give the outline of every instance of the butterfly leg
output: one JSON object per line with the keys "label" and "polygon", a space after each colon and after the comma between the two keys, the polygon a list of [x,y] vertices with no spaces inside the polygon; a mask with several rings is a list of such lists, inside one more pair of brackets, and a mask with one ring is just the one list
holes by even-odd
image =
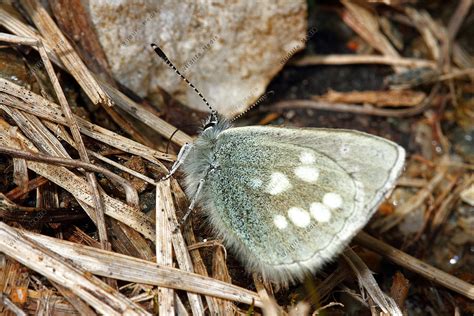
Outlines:
{"label": "butterfly leg", "polygon": [[200,179],[197,189],[194,196],[191,201],[190,206],[189,204],[188,210],[182,219],[182,223],[185,224],[188,218],[194,209],[197,199],[198,195],[199,196],[205,181],[205,179]]}
{"label": "butterfly leg", "polygon": [[177,159],[172,166],[168,174],[161,179],[162,181],[165,180],[169,179],[177,170],[183,163],[185,159],[189,153],[192,147],[192,145],[188,143],[185,143],[181,148],[178,154]]}
{"label": "butterfly leg", "polygon": [[196,203],[197,199],[201,192],[204,184],[208,175],[213,172],[219,168],[218,166],[212,166],[207,172],[204,178],[200,179],[197,187],[193,197],[192,198],[190,204],[186,213],[181,220],[175,229],[175,232],[181,227],[185,225],[186,224],[189,217],[193,211]]}
{"label": "butterfly leg", "polygon": [[177,231],[187,223],[189,217],[193,211],[198,197],[201,191],[205,181],[205,179],[200,179],[195,193],[191,200],[190,204],[187,210],[187,211],[180,221],[176,227],[174,231],[175,232]]}

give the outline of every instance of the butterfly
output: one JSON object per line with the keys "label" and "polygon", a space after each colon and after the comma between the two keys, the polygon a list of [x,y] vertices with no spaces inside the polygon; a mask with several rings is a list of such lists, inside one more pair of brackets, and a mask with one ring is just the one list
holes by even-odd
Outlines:
{"label": "butterfly", "polygon": [[202,131],[192,144],[186,144],[181,150],[176,161],[167,177],[171,176],[178,168],[182,168],[185,175],[186,193],[191,198],[190,211],[198,204],[205,212],[213,230],[237,256],[249,271],[261,273],[264,279],[280,283],[294,282],[303,279],[307,274],[316,271],[343,251],[354,235],[364,227],[387,195],[391,192],[404,166],[405,150],[395,143],[384,138],[353,130],[316,128],[289,128],[262,126],[232,127],[231,123],[210,107],[207,101],[187,79],[183,77],[162,51],[152,43],[155,52],[198,93],[212,111]]}

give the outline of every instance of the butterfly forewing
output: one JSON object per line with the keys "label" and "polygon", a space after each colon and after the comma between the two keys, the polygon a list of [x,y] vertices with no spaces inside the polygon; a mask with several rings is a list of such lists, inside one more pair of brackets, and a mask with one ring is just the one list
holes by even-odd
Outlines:
{"label": "butterfly forewing", "polygon": [[342,250],[349,240],[368,220],[399,174],[403,165],[404,151],[398,145],[378,137],[353,131],[317,129],[294,129],[263,127],[230,128],[219,135],[214,153],[218,168],[209,175],[202,193],[206,196],[211,220],[223,238],[241,254],[252,267],[275,279],[301,276],[305,270],[318,267]]}

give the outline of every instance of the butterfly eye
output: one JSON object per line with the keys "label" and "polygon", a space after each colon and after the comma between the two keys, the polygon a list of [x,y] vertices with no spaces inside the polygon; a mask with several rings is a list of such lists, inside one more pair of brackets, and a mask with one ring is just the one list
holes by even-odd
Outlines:
{"label": "butterfly eye", "polygon": [[212,110],[211,114],[203,128],[204,131],[217,125],[218,121],[216,113],[213,111]]}
{"label": "butterfly eye", "polygon": [[215,121],[211,121],[207,123],[206,124],[203,129],[203,130],[207,130],[209,128],[215,127],[214,126],[218,123]]}

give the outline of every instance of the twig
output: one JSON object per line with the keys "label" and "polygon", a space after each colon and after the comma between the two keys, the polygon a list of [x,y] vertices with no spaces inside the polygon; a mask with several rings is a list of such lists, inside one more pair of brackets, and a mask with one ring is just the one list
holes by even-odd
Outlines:
{"label": "twig", "polygon": [[225,247],[222,243],[221,241],[215,240],[206,240],[208,241],[197,242],[187,247],[189,251],[190,251],[205,247],[221,247],[224,252],[224,257],[227,258],[227,251]]}
{"label": "twig", "polygon": [[[64,167],[49,165],[43,163],[31,162],[27,164],[29,169],[57,184],[73,195],[87,212],[93,217],[94,213],[90,206],[93,205],[93,198],[91,197],[90,188],[87,182],[83,179]],[[104,192],[100,192],[104,200],[106,208],[106,214],[116,219],[133,228],[149,239],[154,240],[155,236],[154,230],[149,217],[126,204],[109,196]],[[38,151],[34,145],[26,139],[20,132],[14,137],[8,136],[8,132],[12,127],[3,120],[0,119],[0,145],[7,147],[12,147],[17,149],[24,148],[36,152]]]}
{"label": "twig", "polygon": [[34,38],[13,35],[1,32],[0,33],[0,41],[2,41],[10,43],[23,45],[34,46],[38,44],[38,40]]}
{"label": "twig", "polygon": [[448,164],[449,158],[446,156],[444,156],[439,163],[439,164],[432,179],[421,189],[407,201],[399,207],[398,207],[394,213],[389,216],[383,218],[375,224],[378,227],[380,227],[381,232],[385,232],[389,230],[395,226],[399,223],[409,214],[421,206],[430,195],[432,195],[433,191],[444,178],[448,170]]}
{"label": "twig", "polygon": [[[215,247],[212,256],[212,265],[211,272],[213,278],[229,283],[233,283],[226,263],[226,253],[225,248]],[[231,302],[223,300],[216,300],[219,305],[219,314],[225,315],[229,314],[237,310],[236,306]],[[259,293],[261,298],[263,296]]]}
{"label": "twig", "polygon": [[311,288],[305,298],[305,300],[310,301],[315,301],[319,304],[328,300],[330,295],[334,289],[347,279],[353,276],[352,272],[347,264],[341,259],[337,267],[329,276],[325,276],[325,278],[319,282],[318,282],[316,286]]}
{"label": "twig", "polygon": [[335,302],[331,302],[323,306],[318,308],[317,310],[313,312],[312,316],[319,315],[320,315],[320,312],[328,308],[330,308],[336,306],[343,307],[345,306],[341,303]]}
{"label": "twig", "polygon": [[88,305],[73,293],[73,292],[59,284],[54,282],[51,282],[53,285],[64,298],[79,312],[81,316],[83,315],[86,316],[92,316],[97,315]]}
{"label": "twig", "polygon": [[[187,210],[188,205],[186,197],[182,189],[178,183],[175,179],[171,179],[172,188],[176,203],[178,208],[182,210]],[[198,249],[193,250],[189,250],[193,265],[194,269],[194,272],[207,277],[208,276],[208,272]],[[191,219],[184,227],[183,236],[185,240],[183,243],[191,246],[197,243],[191,224],[192,224]],[[218,299],[210,296],[206,296],[205,298],[211,315],[214,315],[218,313],[219,309]],[[177,219],[173,219],[175,222],[175,226],[178,222]]]}
{"label": "twig", "polygon": [[469,11],[472,4],[472,0],[460,0],[455,12],[454,13],[451,17],[447,29],[448,36],[451,42],[453,42],[465,18]]}
{"label": "twig", "polygon": [[427,181],[425,179],[413,178],[403,177],[403,176],[399,178],[397,182],[397,186],[414,187],[423,187],[427,185]]}
{"label": "twig", "polygon": [[396,110],[394,109],[383,109],[372,107],[368,107],[350,104],[334,103],[325,102],[310,100],[288,100],[282,101],[272,104],[268,107],[262,107],[261,110],[265,110],[269,108],[273,110],[280,110],[292,108],[311,108],[313,109],[361,114],[377,116],[396,117],[405,117],[417,115],[422,113],[431,106],[431,102],[438,91],[440,86],[438,82],[432,89],[429,95],[418,106],[405,109]]}
{"label": "twig", "polygon": [[149,111],[148,111],[141,105],[134,102],[126,96],[123,93],[104,82],[100,82],[105,91],[112,97],[117,106],[130,115],[138,119],[151,128],[163,136],[177,144],[182,146],[186,143],[189,143],[193,141],[191,137]]}
{"label": "twig", "polygon": [[[165,266],[172,267],[173,263],[172,258],[171,230],[168,224],[167,214],[172,206],[172,198],[170,190],[170,185],[169,180],[158,182],[156,186],[156,209],[155,207],[156,221],[156,261],[159,266]],[[158,303],[159,315],[173,316],[175,313],[174,291],[168,288],[158,287]]]}
{"label": "twig", "polygon": [[257,293],[231,284],[200,275],[169,267],[157,267],[156,263],[95,248],[30,232],[24,231],[23,234],[45,247],[55,252],[61,253],[62,257],[66,258],[91,273],[131,282],[160,286],[202,294],[239,302],[247,304],[254,304],[261,308],[262,303]]}
{"label": "twig", "polygon": [[9,155],[13,157],[20,158],[32,161],[45,162],[51,164],[57,164],[59,165],[77,168],[82,168],[89,171],[101,173],[115,183],[121,186],[125,192],[128,204],[134,207],[138,207],[139,200],[137,192],[130,182],[107,169],[101,167],[93,164],[84,162],[82,161],[65,158],[48,156],[40,153],[34,153],[0,145],[0,153]]}
{"label": "twig", "polygon": [[[5,93],[0,93],[0,103],[20,110],[58,124],[68,125],[62,113],[59,105],[48,100],[16,84],[2,78],[0,78],[0,91]],[[97,125],[93,124],[78,116],[74,116],[82,133],[94,139],[126,152],[140,156],[162,167],[164,166],[156,159],[162,159],[167,161],[171,161],[175,160],[175,156],[159,152],[150,148]],[[56,127],[51,129],[59,134]],[[51,126],[51,124],[45,123],[46,125]],[[60,136],[66,139],[65,135]],[[1,8],[0,10],[0,19],[1,17]]]}
{"label": "twig", "polygon": [[372,273],[365,263],[350,247],[346,247],[342,255],[356,276],[361,290],[364,289],[369,299],[373,300],[377,307],[389,315],[397,316],[401,316],[403,315],[400,309],[392,298],[386,296],[380,288]]}
{"label": "twig", "polygon": [[[176,231],[174,230],[180,225],[176,215],[176,211],[169,185],[165,193],[164,197],[168,204],[168,207],[164,208],[166,223],[170,232],[174,232],[171,235],[171,240],[178,265],[181,270],[189,272],[194,272],[193,262],[192,261],[183,236],[180,230]],[[204,307],[201,298],[197,295],[193,293],[187,293],[193,315],[204,315]],[[177,181],[173,179],[168,182],[173,184],[174,189],[177,185]],[[160,185],[161,182],[157,184]]]}
{"label": "twig", "polygon": [[0,303],[8,309],[17,316],[27,316],[27,314],[10,300],[4,293],[0,293]]}
{"label": "twig", "polygon": [[[26,0],[21,3],[32,19],[36,26],[42,34],[47,36],[42,39],[50,47],[55,47],[55,50],[59,52],[59,57],[64,65],[81,86],[94,104],[109,106],[112,106],[112,102],[108,96],[97,83],[95,79],[75,51],[65,36],[61,32],[53,20],[42,6],[37,0]],[[37,36],[30,36],[35,38]]]}
{"label": "twig", "polygon": [[82,210],[74,208],[34,207],[22,206],[15,203],[10,200],[2,193],[0,193],[0,217],[4,221],[12,221],[20,223],[29,227],[34,228],[37,224],[42,223],[68,222],[82,219],[87,216]]}
{"label": "twig", "polygon": [[466,68],[468,69],[458,70],[460,71],[455,71],[441,75],[437,78],[435,80],[441,81],[453,79],[458,77],[469,76],[474,74],[474,68]]}
{"label": "twig", "polygon": [[129,168],[106,157],[102,155],[89,150],[88,151],[89,155],[94,156],[94,157],[107,163],[112,166],[129,174],[150,184],[155,185],[156,181],[155,180],[144,175],[143,174]]}
{"label": "twig", "polygon": [[29,181],[28,186],[24,191],[22,188],[17,187],[6,193],[5,192],[5,196],[9,199],[14,201],[21,198],[29,192],[47,183],[49,180],[41,176],[39,176]]}
{"label": "twig", "polygon": [[[87,163],[90,162],[78,125],[70,108],[55,72],[41,41],[38,46],[38,50],[52,84],[60,105],[61,105],[62,111],[66,119],[74,140],[81,160]],[[106,225],[105,223],[104,206],[103,202],[100,196],[97,180],[93,172],[86,172],[86,176],[91,187],[93,194],[96,212],[96,223],[102,248],[105,249],[110,250],[111,246],[108,241]]]}
{"label": "twig", "polygon": [[333,65],[356,64],[382,64],[415,68],[420,68],[427,67],[436,69],[436,63],[430,60],[411,58],[400,58],[388,56],[374,55],[309,55],[296,60],[290,64],[296,66],[325,65]]}
{"label": "twig", "polygon": [[[133,101],[118,90],[106,83],[99,81],[100,86],[113,100],[116,105],[129,114],[140,120],[166,138],[181,146],[187,143],[192,142],[192,138],[185,133],[181,131],[144,108],[143,106]],[[7,12],[0,7],[0,24],[13,33],[20,36],[42,39],[40,35],[33,31],[30,27]],[[44,45],[47,50],[51,60],[57,65],[66,71],[70,71],[73,75],[73,72],[63,65],[63,61],[55,54],[53,47],[55,48],[62,43],[61,42],[55,45],[48,45],[48,42],[43,40]],[[105,105],[104,109],[109,109],[109,107]]]}
{"label": "twig", "polygon": [[287,314],[277,303],[272,293],[269,293],[265,287],[265,285],[262,281],[259,275],[255,273],[252,275],[257,292],[261,298],[263,303],[263,310],[265,315],[279,315],[283,316]]}
{"label": "twig", "polygon": [[455,208],[449,206],[453,205],[460,197],[461,192],[471,186],[474,182],[474,176],[467,176],[459,186],[445,199],[443,199],[436,212],[431,222],[431,231],[436,232],[442,224],[446,222],[449,216],[455,209]]}
{"label": "twig", "polygon": [[49,279],[64,286],[72,291],[81,298],[96,309],[97,311],[106,315],[150,315],[139,306],[130,301],[127,297],[105,284],[95,277],[87,274],[85,270],[78,267],[64,260],[64,258],[27,237],[20,232],[0,221],[0,251],[17,261],[45,276]]}
{"label": "twig", "polygon": [[[342,14],[342,20],[350,27],[373,48],[383,53],[383,55],[398,58],[400,57],[397,51],[388,40],[384,34],[380,31],[377,19],[372,12],[355,2],[344,0],[341,1],[345,8]],[[397,73],[405,69],[399,66],[395,66],[394,69]]]}
{"label": "twig", "polygon": [[361,231],[355,238],[355,241],[364,247],[373,251],[411,271],[415,272],[432,281],[448,288],[471,299],[474,299],[474,286],[443,271],[431,266],[426,263],[411,256],[377,239]]}
{"label": "twig", "polygon": [[441,52],[440,47],[436,39],[434,31],[430,27],[432,22],[431,18],[427,12],[423,10],[417,10],[410,7],[406,7],[405,10],[406,15],[411,19],[418,31],[421,35],[426,45],[429,49],[434,60],[439,61],[441,56]]}

